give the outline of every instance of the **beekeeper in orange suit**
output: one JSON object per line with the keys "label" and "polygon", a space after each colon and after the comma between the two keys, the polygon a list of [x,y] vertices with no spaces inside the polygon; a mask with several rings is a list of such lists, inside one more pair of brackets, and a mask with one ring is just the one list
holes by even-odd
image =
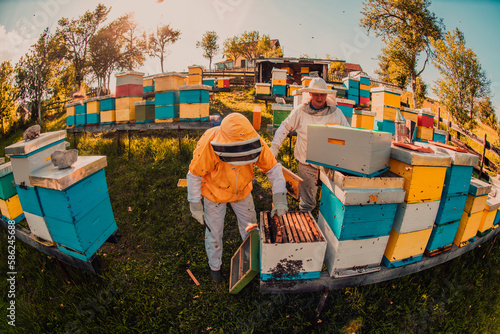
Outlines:
{"label": "beekeeper in orange suit", "polygon": [[200,139],[194,152],[187,177],[188,193],[188,199],[192,215],[199,223],[208,225],[205,234],[205,245],[212,278],[217,282],[221,281],[222,236],[227,203],[230,203],[237,218],[240,235],[244,239],[247,233],[246,228],[258,222],[251,192],[254,177],[253,166],[257,166],[262,172],[266,174],[272,186],[273,200],[273,207],[271,215],[277,214],[281,216],[288,211],[286,192],[286,184],[282,171],[282,167],[276,160],[268,146],[260,137],[246,117],[238,113],[231,113],[222,120],[221,124],[206,131]]}
{"label": "beekeeper in orange suit", "polygon": [[302,102],[292,110],[288,117],[282,122],[276,131],[271,144],[271,150],[274,156],[277,157],[282,143],[290,131],[296,131],[297,137],[294,151],[294,155],[298,163],[298,176],[303,179],[300,190],[299,197],[299,209],[302,211],[310,211],[315,208],[318,189],[316,185],[316,178],[318,166],[306,162],[307,134],[308,125],[313,124],[319,125],[330,124],[339,124],[345,126],[350,126],[346,118],[340,109],[336,106],[335,97],[335,91],[328,88],[326,82],[321,78],[317,77],[312,79],[307,87],[300,89],[301,93],[308,93],[308,96],[303,98]]}

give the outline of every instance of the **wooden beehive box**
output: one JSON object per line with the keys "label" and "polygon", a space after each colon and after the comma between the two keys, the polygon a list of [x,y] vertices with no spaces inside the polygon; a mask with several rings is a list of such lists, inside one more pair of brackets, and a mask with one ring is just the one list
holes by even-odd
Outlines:
{"label": "wooden beehive box", "polygon": [[172,91],[177,90],[179,86],[183,86],[186,76],[180,74],[175,72],[170,72],[166,73],[159,74],[154,76],[155,82],[155,92]]}
{"label": "wooden beehive box", "polygon": [[229,293],[236,294],[248,284],[259,272],[259,234],[258,230],[251,230],[248,234],[243,242],[233,256],[231,260],[231,265],[229,287]]}
{"label": "wooden beehive box", "polygon": [[446,144],[446,140],[448,133],[447,131],[438,129],[434,129],[433,137],[432,141],[437,142],[444,144]]}
{"label": "wooden beehive box", "polygon": [[319,213],[318,224],[327,241],[327,247],[324,261],[330,276],[335,277],[341,277],[350,276],[368,273],[380,270],[380,265],[389,237],[388,235],[371,238],[356,240],[343,240],[339,241],[321,213]]}
{"label": "wooden beehive box", "polygon": [[113,97],[110,95],[103,97],[102,98],[100,102],[100,111],[106,111],[115,110],[116,108],[115,101],[115,97]]}
{"label": "wooden beehive box", "polygon": [[30,185],[29,176],[31,172],[48,165],[51,164],[50,156],[54,151],[67,149],[64,140],[66,137],[66,130],[60,130],[51,132],[41,133],[40,136],[32,140],[26,141],[22,140],[5,148],[5,154],[10,157],[11,160],[15,183],[19,185],[23,184],[28,186]]}
{"label": "wooden beehive box", "polygon": [[397,114],[399,110],[400,109],[395,107],[382,105],[380,106],[372,105],[370,110],[376,114],[375,118],[383,120],[395,121]]}
{"label": "wooden beehive box", "polygon": [[292,97],[294,96],[294,92],[298,91],[303,86],[296,84],[291,84],[289,85],[288,86],[288,94],[286,94],[290,97]]}
{"label": "wooden beehive box", "polygon": [[487,202],[482,215],[480,223],[478,229],[478,235],[482,236],[488,232],[493,228],[496,215],[497,211],[500,206],[500,200],[494,197],[488,196]]}
{"label": "wooden beehive box", "polygon": [[310,212],[289,212],[282,217],[274,219],[269,216],[269,212],[260,212],[260,250],[261,254],[260,263],[260,277],[262,281],[279,280],[316,279],[320,277],[323,264],[326,247],[326,242],[324,236]]}
{"label": "wooden beehive box", "polygon": [[471,214],[465,211],[464,211],[456,234],[454,240],[454,244],[459,247],[465,246],[471,242],[476,240],[476,235],[481,221],[482,215],[482,211],[477,212]]}
{"label": "wooden beehive box", "polygon": [[402,107],[400,111],[401,111],[402,116],[407,120],[413,121],[417,126],[418,122],[418,110],[416,109],[406,107]]}
{"label": "wooden beehive box", "polygon": [[155,108],[154,101],[139,101],[134,103],[135,109],[135,122],[138,123],[147,123],[154,122],[155,118]]}
{"label": "wooden beehive box", "polygon": [[284,104],[274,103],[272,104],[273,116],[273,126],[274,128],[278,128],[281,124],[289,115],[293,109],[293,105],[291,104]]}
{"label": "wooden beehive box", "polygon": [[372,106],[387,106],[396,108],[400,108],[401,104],[400,98],[401,92],[385,87],[375,87],[370,90],[371,92]]}
{"label": "wooden beehive box", "polygon": [[421,260],[433,229],[429,228],[427,229],[401,234],[392,229],[390,235],[385,252],[384,251],[383,263],[389,268],[398,267],[417,262]]}
{"label": "wooden beehive box", "polygon": [[6,163],[0,164],[0,199],[6,200],[11,197],[18,193],[14,185],[14,177],[12,169],[12,165],[10,161]]}
{"label": "wooden beehive box", "polygon": [[126,71],[128,72],[124,72],[115,74],[116,80],[116,86],[131,85],[138,85],[143,86],[144,73],[133,71]]}
{"label": "wooden beehive box", "polygon": [[393,146],[391,149],[390,170],[405,179],[405,202],[409,203],[426,202],[440,200],[443,188],[447,168],[451,165],[451,157],[440,153],[432,153],[420,152],[403,147]]}
{"label": "wooden beehive box", "polygon": [[274,80],[285,80],[286,82],[287,76],[287,70],[283,69],[273,68],[271,72],[272,78]]}
{"label": "wooden beehive box", "polygon": [[60,251],[85,261],[90,259],[101,245],[118,229],[116,224],[111,206],[104,170],[106,163],[106,156],[80,156],[71,168],[61,169],[50,165],[36,171],[30,175],[30,180],[37,190],[48,228]]}
{"label": "wooden beehive box", "polygon": [[209,103],[209,91],[211,90],[210,86],[198,84],[198,85],[191,84],[179,87],[179,103]]}
{"label": "wooden beehive box", "polygon": [[369,178],[350,175],[337,171],[330,171],[321,167],[320,174],[322,185],[320,204],[320,211],[338,240],[357,240],[389,235],[396,212],[398,203],[402,203],[404,198],[403,179],[392,173],[387,172],[377,177]]}
{"label": "wooden beehive box", "polygon": [[52,237],[46,222],[45,217],[32,214],[28,212],[24,212],[25,218],[32,235],[36,237],[35,240],[40,239],[47,242],[51,243],[54,241]]}
{"label": "wooden beehive box", "polygon": [[440,200],[435,200],[437,201],[414,203],[399,203],[392,228],[399,234],[407,233],[432,228],[434,225],[435,220],[440,204]]}
{"label": "wooden beehive box", "polygon": [[101,111],[100,118],[100,123],[103,124],[112,124],[116,123],[116,111],[114,110],[108,110],[106,111]]}
{"label": "wooden beehive box", "polygon": [[424,253],[427,256],[432,256],[440,254],[446,251],[451,250],[452,245],[460,223],[460,219],[457,220],[437,225],[434,226],[431,235],[427,244],[426,249]]}
{"label": "wooden beehive box", "polygon": [[352,121],[352,126],[359,128],[367,129],[369,130],[374,129],[374,125],[375,113],[371,111],[367,110],[354,110]]}
{"label": "wooden beehive box", "polygon": [[380,174],[388,169],[392,137],[390,133],[348,127],[337,125],[308,125],[308,133],[306,162],[362,176],[372,177]]}
{"label": "wooden beehive box", "polygon": [[337,98],[336,101],[337,103],[337,107],[341,110],[345,117],[352,117],[353,115],[353,110],[355,103],[355,101],[347,99]]}
{"label": "wooden beehive box", "polygon": [[417,125],[423,127],[429,128],[433,128],[434,126],[434,114],[428,110],[420,110],[418,116],[418,120]]}
{"label": "wooden beehive box", "polygon": [[0,209],[2,216],[6,217],[8,221],[9,220],[14,220],[18,217],[23,214],[23,210],[19,199],[19,196],[16,194],[6,199],[0,199]]}
{"label": "wooden beehive box", "polygon": [[217,88],[229,88],[230,86],[229,78],[227,77],[223,77],[221,78],[217,78]]}
{"label": "wooden beehive box", "polygon": [[176,104],[175,105],[155,106],[155,121],[156,123],[167,122],[179,121],[179,106],[180,105]]}
{"label": "wooden beehive box", "polygon": [[256,92],[255,90],[255,95],[258,96],[267,96],[271,95],[271,84],[267,83],[256,83],[255,86]]}
{"label": "wooden beehive box", "polygon": [[441,199],[439,208],[436,216],[435,223],[438,225],[446,224],[455,221],[460,220],[462,216],[465,206],[467,199],[467,194],[462,195],[444,196]]}
{"label": "wooden beehive box", "polygon": [[207,121],[209,118],[209,103],[179,103],[179,116],[181,122],[191,122],[193,121],[198,122]]}
{"label": "wooden beehive box", "polygon": [[211,88],[215,88],[216,86],[216,78],[212,77],[208,78],[203,78],[202,83],[203,85],[207,85],[211,87]]}

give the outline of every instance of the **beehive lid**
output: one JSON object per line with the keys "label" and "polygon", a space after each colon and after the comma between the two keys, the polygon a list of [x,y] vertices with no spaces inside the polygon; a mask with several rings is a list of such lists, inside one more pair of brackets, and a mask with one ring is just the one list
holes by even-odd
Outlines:
{"label": "beehive lid", "polygon": [[434,117],[435,115],[430,109],[426,108],[419,110],[419,114],[431,117]]}
{"label": "beehive lid", "polygon": [[276,68],[273,67],[272,72],[287,72],[287,71],[286,69],[282,69]]}
{"label": "beehive lid", "polygon": [[107,165],[106,156],[79,156],[77,161],[69,168],[59,169],[52,164],[32,172],[29,177],[32,186],[36,186],[46,188],[58,190],[63,190],[77,182],[94,173],[103,168]]}
{"label": "beehive lid", "polygon": [[387,188],[385,189],[394,188],[403,188],[404,184],[404,178],[392,172],[387,171],[373,178],[369,178],[350,174],[325,167],[321,166],[320,171],[338,187],[343,190],[349,188],[380,189]]}
{"label": "beehive lid", "polygon": [[425,153],[416,151],[401,147],[392,146],[390,156],[391,158],[405,163],[412,166],[435,166],[448,167],[451,165],[452,159],[449,155],[440,153]]}
{"label": "beehive lid", "polygon": [[207,85],[199,84],[197,85],[186,85],[180,86],[179,85],[178,90],[182,91],[185,90],[210,90],[212,89],[211,86]]}
{"label": "beehive lid", "polygon": [[346,77],[342,79],[343,83],[345,81],[350,81],[348,80],[354,81],[358,81],[359,83],[360,79],[359,77]]}
{"label": "beehive lid", "polygon": [[443,154],[450,156],[452,160],[451,163],[455,165],[466,166],[477,166],[480,158],[476,155],[464,152],[456,151],[450,148],[450,149],[443,147],[434,145],[430,143],[416,142],[414,144],[418,146],[427,147],[431,147],[434,151],[438,153]]}
{"label": "beehive lid", "polygon": [[124,72],[115,74],[116,79],[117,78],[127,76],[139,76],[143,77],[145,73],[133,71],[126,71],[128,72]]}
{"label": "beehive lid", "polygon": [[485,209],[487,211],[493,211],[499,208],[500,208],[500,198],[492,197],[488,196],[488,197]]}
{"label": "beehive lid", "polygon": [[9,163],[4,163],[0,165],[0,177],[2,177],[8,174],[12,173],[12,169],[11,162],[7,162]]}
{"label": "beehive lid", "polygon": [[272,106],[272,110],[282,110],[291,111],[293,109],[293,105],[291,104],[285,104],[273,103]]}
{"label": "beehive lid", "polygon": [[418,114],[419,110],[417,109],[407,107],[403,107],[402,110],[402,111],[411,113],[416,114]]}
{"label": "beehive lid", "polygon": [[385,92],[394,94],[399,95],[401,95],[402,91],[398,89],[390,87],[382,86],[378,86],[380,87],[375,87],[370,89],[371,92],[374,93]]}
{"label": "beehive lid", "polygon": [[5,153],[7,156],[26,155],[44,147],[66,138],[66,130],[61,130],[59,131],[41,133],[40,136],[32,140],[26,141],[23,140],[17,143],[11,145],[5,148]]}
{"label": "beehive lid", "polygon": [[107,96],[102,96],[102,100],[107,99],[115,99],[115,96],[111,95],[105,95]]}
{"label": "beehive lid", "polygon": [[336,101],[337,103],[341,103],[353,105],[355,104],[355,101],[353,100],[346,99],[340,98],[336,98]]}
{"label": "beehive lid", "polygon": [[272,85],[269,83],[257,83],[254,85],[259,86],[265,86],[269,87]]}
{"label": "beehive lid", "polygon": [[85,103],[97,101],[103,100],[102,99],[105,97],[101,96],[97,96],[99,97],[95,97],[89,98],[84,100]]}
{"label": "beehive lid", "polygon": [[187,75],[183,75],[177,72],[164,72],[166,73],[162,73],[151,76],[154,78],[160,78],[173,76],[177,76],[183,78],[187,78]]}
{"label": "beehive lid", "polygon": [[355,114],[360,115],[370,116],[375,117],[377,113],[373,111],[370,110],[356,109],[354,111]]}
{"label": "beehive lid", "polygon": [[134,102],[134,106],[138,106],[144,105],[148,104],[146,102],[148,101],[143,100],[142,101],[138,101]]}
{"label": "beehive lid", "polygon": [[474,177],[472,177],[468,192],[471,195],[475,196],[475,197],[484,195],[488,194],[491,190],[492,185],[488,183],[478,179]]}
{"label": "beehive lid", "polygon": [[78,105],[79,104],[81,104],[85,102],[86,101],[80,100],[76,101],[74,101],[66,104],[65,107],[66,108]]}

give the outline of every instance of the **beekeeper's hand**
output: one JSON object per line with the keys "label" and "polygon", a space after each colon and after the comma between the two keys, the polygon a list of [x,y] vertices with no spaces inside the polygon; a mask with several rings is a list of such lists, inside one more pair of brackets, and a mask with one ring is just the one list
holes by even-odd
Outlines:
{"label": "beekeeper's hand", "polygon": [[204,220],[204,212],[203,205],[200,200],[200,202],[190,202],[190,210],[192,215],[200,224],[205,225]]}
{"label": "beekeeper's hand", "polygon": [[273,208],[271,212],[271,217],[272,217],[276,214],[279,216],[283,216],[288,210],[286,193],[276,193],[274,194],[273,195]]}

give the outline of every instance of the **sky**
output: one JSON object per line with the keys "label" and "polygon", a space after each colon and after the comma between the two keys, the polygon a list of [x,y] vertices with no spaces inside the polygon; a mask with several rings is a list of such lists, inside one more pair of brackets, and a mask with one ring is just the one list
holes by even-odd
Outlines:
{"label": "sky", "polygon": [[[298,57],[305,54],[313,58],[324,58],[328,55],[352,63],[360,64],[365,72],[375,77],[374,71],[378,68],[377,56],[384,44],[371,31],[369,35],[359,26],[363,5],[361,0],[311,0],[307,1],[291,0],[285,1],[265,0],[104,0],[0,0],[0,61],[10,60],[15,63],[23,56],[47,26],[54,33],[60,18],[77,18],[88,10],[93,11],[100,2],[111,8],[108,20],[112,20],[126,13],[134,12],[137,21],[145,30],[151,30],[158,24],[167,24],[181,32],[180,39],[169,47],[170,52],[164,63],[165,71],[186,71],[190,65],[202,65],[208,68],[209,60],[202,57],[202,50],[195,46],[206,31],[213,30],[218,34],[220,48],[225,39],[252,30],[269,35],[271,39],[279,39],[285,57]],[[497,113],[500,118],[500,49],[499,26],[495,23],[500,15],[500,0],[433,0],[429,8],[438,18],[443,18],[446,29],[451,31],[458,27],[464,34],[467,46],[475,52],[491,83],[492,101]],[[440,75],[432,65],[427,67],[422,76],[429,87],[428,96],[435,97],[431,89]],[[159,58],[147,60],[144,66],[137,70],[149,75],[161,72]],[[224,61],[220,53],[212,62]]]}

